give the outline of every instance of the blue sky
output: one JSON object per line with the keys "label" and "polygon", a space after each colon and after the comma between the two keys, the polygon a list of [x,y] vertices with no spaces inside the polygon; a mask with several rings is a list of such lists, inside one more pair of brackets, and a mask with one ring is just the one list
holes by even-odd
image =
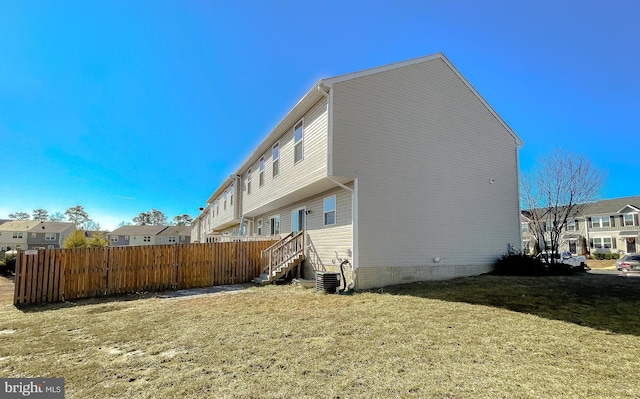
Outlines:
{"label": "blue sky", "polygon": [[640,2],[632,1],[372,1],[108,1],[41,1],[3,0],[0,12],[0,144],[3,174],[0,180],[0,219],[15,211],[30,212],[38,207],[57,213],[80,203],[92,218],[108,229],[154,207],[171,217],[185,212],[193,216],[222,181],[234,171],[316,80],[442,51],[524,141],[520,154],[521,171],[529,171],[537,160],[557,147],[585,155],[610,174],[603,197],[639,196],[637,146],[640,128]]}

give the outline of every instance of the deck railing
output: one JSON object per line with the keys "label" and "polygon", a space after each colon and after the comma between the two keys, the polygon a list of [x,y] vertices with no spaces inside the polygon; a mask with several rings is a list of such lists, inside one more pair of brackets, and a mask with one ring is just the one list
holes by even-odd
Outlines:
{"label": "deck railing", "polygon": [[299,256],[304,254],[304,230],[297,233],[291,233],[270,247],[262,251],[262,258],[264,267],[263,272],[268,274],[271,278],[274,269],[282,265]]}

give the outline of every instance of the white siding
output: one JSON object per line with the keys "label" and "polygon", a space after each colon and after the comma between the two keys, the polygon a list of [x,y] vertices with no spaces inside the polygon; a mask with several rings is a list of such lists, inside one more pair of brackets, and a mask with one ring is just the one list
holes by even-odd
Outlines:
{"label": "white siding", "polygon": [[[321,270],[337,271],[342,259],[352,260],[353,250],[352,208],[351,192],[341,188],[336,188],[306,199],[255,217],[255,221],[261,218],[264,220],[263,230],[265,235],[269,234],[269,219],[275,215],[280,214],[280,230],[282,236],[292,232],[292,221],[291,214],[293,210],[303,207],[310,212],[306,217],[307,249],[306,253],[307,259],[307,268],[305,268],[303,277],[314,279],[313,270]],[[336,225],[323,226],[323,198],[336,195]]]}
{"label": "white siding", "polygon": [[[425,279],[430,276],[450,277],[483,271],[501,254],[506,253],[508,243],[519,246],[519,227],[517,144],[514,138],[442,59],[436,59],[333,84],[333,175],[359,178],[359,256],[359,288]],[[437,257],[442,259],[439,264],[432,261]],[[393,268],[404,268],[402,272]]]}
{"label": "white siding", "polygon": [[294,123],[278,141],[280,153],[279,162],[279,175],[274,177],[272,173],[272,146],[263,155],[265,160],[264,183],[263,187],[259,187],[259,158],[251,167],[252,171],[251,194],[247,194],[247,170],[243,171],[242,206],[244,214],[250,213],[256,209],[319,180],[327,176],[327,99],[322,99],[311,108],[304,116],[304,130],[303,159],[294,165]]}
{"label": "white siding", "polygon": [[[235,211],[238,199],[237,191],[235,185],[230,185],[225,187],[223,192],[216,197],[210,205],[208,205],[208,209],[209,225],[206,233],[213,231],[218,231],[226,227],[231,222],[238,217]],[[231,197],[233,197],[233,206],[231,203]],[[226,194],[226,208],[225,205],[225,192]]]}

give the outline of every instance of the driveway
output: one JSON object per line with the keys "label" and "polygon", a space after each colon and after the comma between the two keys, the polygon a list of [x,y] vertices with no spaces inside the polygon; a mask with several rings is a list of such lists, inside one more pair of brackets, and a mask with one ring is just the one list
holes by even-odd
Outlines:
{"label": "driveway", "polygon": [[636,278],[640,277],[640,271],[635,271],[624,273],[621,272],[615,269],[592,269],[587,273],[598,274],[613,275],[617,275],[621,277],[634,278]]}

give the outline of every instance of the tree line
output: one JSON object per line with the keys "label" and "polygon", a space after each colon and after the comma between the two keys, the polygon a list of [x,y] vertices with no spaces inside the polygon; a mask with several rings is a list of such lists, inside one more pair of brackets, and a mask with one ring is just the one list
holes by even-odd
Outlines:
{"label": "tree line", "polygon": [[[102,230],[99,224],[91,219],[88,214],[80,204],[67,209],[64,213],[58,212],[49,213],[47,210],[40,208],[33,210],[31,214],[24,212],[14,212],[9,214],[8,217],[13,220],[29,220],[57,222],[63,222],[68,221],[74,224],[77,229],[81,229],[89,231],[98,231]],[[132,219],[132,223],[122,222],[119,226],[132,224],[137,225],[166,225],[187,226],[191,224],[193,220],[191,216],[187,214],[176,215],[169,223],[165,214],[161,211],[154,208],[149,211],[142,212]]]}

